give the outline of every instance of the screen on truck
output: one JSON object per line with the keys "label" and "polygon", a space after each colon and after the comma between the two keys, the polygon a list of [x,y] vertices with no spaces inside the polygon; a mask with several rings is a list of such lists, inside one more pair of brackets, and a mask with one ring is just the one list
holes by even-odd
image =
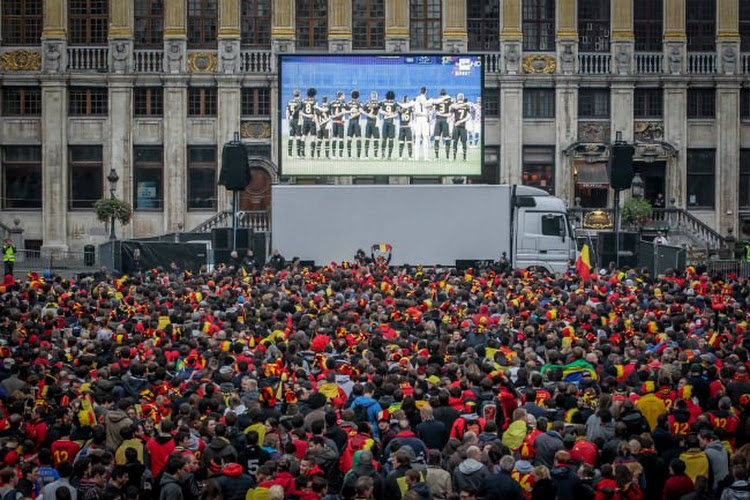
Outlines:
{"label": "screen on truck", "polygon": [[424,176],[476,176],[482,173],[482,76],[481,57],[470,55],[411,55],[282,55],[279,60],[280,76],[279,97],[280,125],[279,162],[282,176],[391,175]]}

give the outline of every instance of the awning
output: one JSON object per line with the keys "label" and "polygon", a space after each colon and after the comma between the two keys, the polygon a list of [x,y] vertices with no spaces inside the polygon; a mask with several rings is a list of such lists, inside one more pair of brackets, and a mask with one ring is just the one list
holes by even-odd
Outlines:
{"label": "awning", "polygon": [[606,163],[578,163],[576,166],[576,182],[578,186],[592,188],[609,188],[609,180]]}

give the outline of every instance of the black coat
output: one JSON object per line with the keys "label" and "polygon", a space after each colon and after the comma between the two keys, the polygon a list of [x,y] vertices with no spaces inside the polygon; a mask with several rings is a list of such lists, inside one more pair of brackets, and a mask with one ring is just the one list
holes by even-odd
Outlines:
{"label": "black coat", "polygon": [[447,433],[445,424],[442,421],[434,420],[424,421],[416,426],[416,432],[418,436],[425,444],[430,449],[442,450],[445,445]]}
{"label": "black coat", "polygon": [[374,485],[373,492],[371,500],[383,500],[384,496],[384,481],[382,477],[372,464],[362,464],[360,463],[348,473],[346,474],[341,492],[341,496],[343,500],[351,500],[355,498],[356,494],[355,486],[357,480],[361,477],[368,477],[372,478]]}
{"label": "black coat", "polygon": [[524,493],[518,482],[511,478],[509,474],[503,472],[488,476],[483,480],[479,487],[477,496],[486,500],[524,500]]}

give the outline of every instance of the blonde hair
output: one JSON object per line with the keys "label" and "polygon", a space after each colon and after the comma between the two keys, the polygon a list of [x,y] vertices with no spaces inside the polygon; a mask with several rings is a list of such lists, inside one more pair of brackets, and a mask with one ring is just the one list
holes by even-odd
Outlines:
{"label": "blonde hair", "polygon": [[550,479],[550,471],[546,466],[542,465],[543,466],[538,466],[533,468],[532,473],[536,481],[543,479]]}
{"label": "blonde hair", "polygon": [[274,485],[269,488],[268,493],[267,500],[283,500],[285,495],[283,488],[279,485]]}

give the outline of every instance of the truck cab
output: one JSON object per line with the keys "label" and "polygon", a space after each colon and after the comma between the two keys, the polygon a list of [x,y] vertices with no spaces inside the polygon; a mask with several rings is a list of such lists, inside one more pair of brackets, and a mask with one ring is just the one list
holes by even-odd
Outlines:
{"label": "truck cab", "polygon": [[514,211],[514,268],[541,268],[551,272],[565,272],[576,259],[576,243],[563,199],[551,196],[543,190],[526,186],[517,186],[513,195]]}

